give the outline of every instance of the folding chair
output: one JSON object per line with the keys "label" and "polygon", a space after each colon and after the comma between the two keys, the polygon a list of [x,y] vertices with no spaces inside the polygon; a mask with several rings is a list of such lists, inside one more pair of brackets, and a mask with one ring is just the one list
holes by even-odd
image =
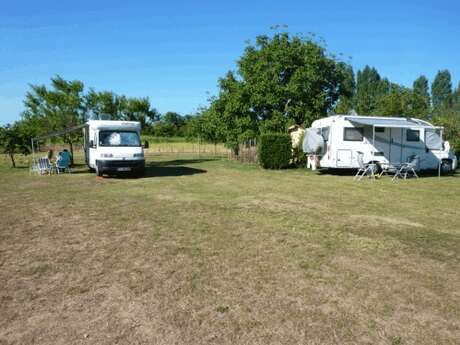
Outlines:
{"label": "folding chair", "polygon": [[372,163],[365,164],[363,160],[363,158],[364,154],[362,152],[358,151],[357,152],[358,156],[357,157],[359,168],[354,178],[356,180],[361,180],[365,175],[369,177],[370,178],[375,179],[375,174],[376,164]]}
{"label": "folding chair", "polygon": [[417,155],[413,155],[408,158],[408,162],[401,164],[401,166],[397,169],[392,181],[394,181],[398,178],[402,178],[406,181],[407,177],[413,176],[417,178],[418,180],[418,174],[417,176],[416,170],[418,170],[419,161],[419,157]]}
{"label": "folding chair", "polygon": [[71,173],[70,164],[70,157],[68,156],[61,156],[61,159],[58,160],[55,165],[57,174],[60,174],[60,171]]}
{"label": "folding chair", "polygon": [[46,174],[51,175],[51,174],[53,171],[53,166],[50,161],[48,157],[43,157],[38,159],[38,169],[41,175]]}

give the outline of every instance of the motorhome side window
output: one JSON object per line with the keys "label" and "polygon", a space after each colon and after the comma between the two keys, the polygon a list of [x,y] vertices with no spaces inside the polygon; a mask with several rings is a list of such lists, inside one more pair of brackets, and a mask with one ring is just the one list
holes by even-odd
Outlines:
{"label": "motorhome side window", "polygon": [[385,131],[385,127],[375,127],[375,132],[378,133],[384,133]]}
{"label": "motorhome side window", "polygon": [[412,142],[418,142],[420,139],[420,131],[418,130],[412,130],[408,129],[406,132],[406,140]]}
{"label": "motorhome side window", "polygon": [[139,136],[137,132],[133,131],[99,131],[99,145],[102,146],[141,146]]}
{"label": "motorhome side window", "polygon": [[321,130],[321,134],[324,140],[324,141],[328,141],[330,129],[330,127],[322,127]]}
{"label": "motorhome side window", "polygon": [[350,127],[348,128],[344,128],[344,141],[363,141],[363,128]]}

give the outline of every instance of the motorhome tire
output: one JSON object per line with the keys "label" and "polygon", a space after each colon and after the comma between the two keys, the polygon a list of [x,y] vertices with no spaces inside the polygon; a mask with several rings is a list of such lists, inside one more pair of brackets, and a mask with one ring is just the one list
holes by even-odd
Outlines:
{"label": "motorhome tire", "polygon": [[441,164],[441,172],[444,174],[449,174],[451,173],[453,169],[452,168],[452,161],[450,160],[443,160]]}
{"label": "motorhome tire", "polygon": [[97,176],[101,177],[103,174],[103,172],[99,162],[96,162],[96,167],[95,171]]}

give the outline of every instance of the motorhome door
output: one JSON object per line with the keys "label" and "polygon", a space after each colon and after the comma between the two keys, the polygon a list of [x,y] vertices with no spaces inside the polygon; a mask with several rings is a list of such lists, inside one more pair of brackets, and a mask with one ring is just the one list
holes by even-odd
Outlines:
{"label": "motorhome door", "polygon": [[337,167],[351,167],[352,165],[352,151],[350,150],[339,150],[341,149],[337,150]]}
{"label": "motorhome door", "polygon": [[402,139],[403,139],[402,135],[403,129],[401,128],[390,128],[391,132],[390,145],[390,158],[389,160],[390,164],[398,164],[402,162]]}

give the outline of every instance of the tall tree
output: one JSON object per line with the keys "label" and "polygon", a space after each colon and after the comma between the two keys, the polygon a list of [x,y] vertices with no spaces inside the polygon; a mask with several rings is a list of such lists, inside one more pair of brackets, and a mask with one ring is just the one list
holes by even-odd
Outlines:
{"label": "tall tree", "polygon": [[426,107],[427,114],[430,108],[430,97],[428,79],[423,75],[422,75],[416,79],[413,83],[413,89],[414,93],[423,99],[425,103]]}
{"label": "tall tree", "polygon": [[253,44],[248,44],[238,63],[238,71],[230,72],[219,80],[219,95],[211,100],[209,112],[219,118],[225,131],[225,143],[236,150],[239,142],[267,131],[282,131],[292,123],[308,125],[314,120],[327,114],[336,103],[340,95],[351,95],[350,86],[353,78],[347,80],[347,74],[350,70],[348,66],[337,61],[326,53],[326,49],[314,41],[298,36],[292,36],[287,33],[277,33],[272,36],[258,36]]}
{"label": "tall tree", "polygon": [[[72,81],[68,81],[57,75],[51,79],[51,88],[49,89],[43,85],[31,85],[31,91],[27,92],[25,101],[24,102],[26,109],[23,114],[25,119],[38,118],[47,126],[48,130],[55,131],[69,129],[82,123],[87,120],[87,115],[84,98],[84,86],[82,82],[77,80]],[[64,142],[69,145],[72,156],[72,165],[73,163],[73,149],[74,143],[80,134],[73,132],[63,135]]]}
{"label": "tall tree", "polygon": [[432,100],[434,109],[440,108],[441,106],[448,107],[451,105],[452,89],[452,85],[450,72],[447,70],[440,70],[437,74],[432,84]]}
{"label": "tall tree", "polygon": [[383,80],[375,68],[366,65],[365,68],[357,73],[356,96],[355,104],[358,114],[366,115],[367,114],[372,114],[376,108],[378,99],[380,97],[388,91],[389,83],[387,80]]}
{"label": "tall tree", "polygon": [[339,66],[343,69],[344,79],[342,85],[342,91],[336,104],[334,108],[334,114],[347,114],[351,113],[354,109],[354,101],[356,86],[353,70],[351,66],[340,62]]}
{"label": "tall tree", "polygon": [[459,114],[459,120],[460,118],[460,81],[457,87],[453,93],[452,98],[452,106],[455,111]]}

